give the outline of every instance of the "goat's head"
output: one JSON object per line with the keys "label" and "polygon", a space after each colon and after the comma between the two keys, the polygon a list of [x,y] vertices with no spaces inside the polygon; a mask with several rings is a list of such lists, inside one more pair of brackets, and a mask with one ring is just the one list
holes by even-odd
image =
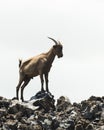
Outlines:
{"label": "goat's head", "polygon": [[54,41],[55,43],[55,45],[53,47],[54,54],[58,56],[58,58],[63,57],[63,52],[62,51],[63,47],[61,43],[59,42],[61,41],[57,41],[52,38],[48,37],[50,39]]}

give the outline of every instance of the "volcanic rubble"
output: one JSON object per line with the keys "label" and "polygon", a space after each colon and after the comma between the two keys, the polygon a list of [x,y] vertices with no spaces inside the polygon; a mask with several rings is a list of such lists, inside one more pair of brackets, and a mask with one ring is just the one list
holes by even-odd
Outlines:
{"label": "volcanic rubble", "polygon": [[43,92],[39,92],[28,101],[24,102],[19,101],[14,98],[15,99],[7,99],[3,97],[0,97],[0,130],[104,130],[104,97],[98,97],[92,96],[87,100],[85,100],[79,103],[74,103],[72,104],[69,99],[63,96],[62,95],[59,99],[58,98],[56,104],[55,101],[54,96],[50,93]]}

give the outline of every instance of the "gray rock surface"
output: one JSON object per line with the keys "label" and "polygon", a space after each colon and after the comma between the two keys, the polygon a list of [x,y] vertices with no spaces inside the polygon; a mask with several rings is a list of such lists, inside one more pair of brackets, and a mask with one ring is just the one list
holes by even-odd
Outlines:
{"label": "gray rock surface", "polygon": [[44,93],[39,92],[34,96],[32,97],[30,101],[25,102],[21,102],[17,100],[8,99],[1,97],[0,98],[0,130],[104,130],[104,97],[97,97],[93,96],[91,97],[87,100],[85,100],[80,103],[75,103],[71,104],[70,100],[66,97],[62,96],[58,99],[56,105],[55,104],[54,96],[52,94],[44,92]]}

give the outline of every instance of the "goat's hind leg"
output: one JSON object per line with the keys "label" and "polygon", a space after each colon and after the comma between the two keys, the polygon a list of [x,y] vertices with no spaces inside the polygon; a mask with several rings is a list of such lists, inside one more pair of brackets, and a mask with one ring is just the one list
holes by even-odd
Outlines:
{"label": "goat's hind leg", "polygon": [[24,82],[22,86],[21,87],[21,97],[22,103],[24,100],[23,95],[23,91],[27,84],[29,83],[30,79],[31,78],[27,78]]}
{"label": "goat's hind leg", "polygon": [[16,98],[19,99],[19,90],[21,85],[23,81],[21,80],[20,80],[16,88]]}
{"label": "goat's hind leg", "polygon": [[19,82],[16,88],[16,98],[19,99],[19,90],[21,86],[21,85],[23,82],[24,76],[20,74],[19,81]]}

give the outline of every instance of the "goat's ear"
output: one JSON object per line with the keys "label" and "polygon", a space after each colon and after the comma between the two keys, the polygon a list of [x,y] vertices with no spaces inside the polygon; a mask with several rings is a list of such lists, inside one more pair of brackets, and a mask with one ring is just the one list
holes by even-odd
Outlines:
{"label": "goat's ear", "polygon": [[56,49],[57,45],[53,45],[53,48]]}

